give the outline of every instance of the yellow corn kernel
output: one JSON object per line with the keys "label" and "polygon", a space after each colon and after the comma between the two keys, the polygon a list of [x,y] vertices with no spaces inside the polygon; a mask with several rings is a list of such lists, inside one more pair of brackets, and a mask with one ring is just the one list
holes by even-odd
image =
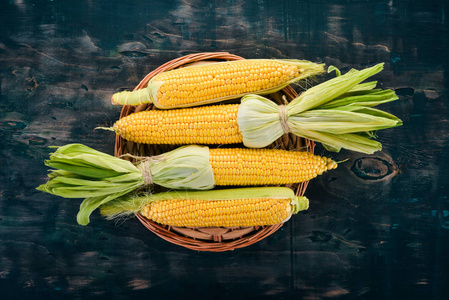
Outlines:
{"label": "yellow corn kernel", "polygon": [[297,151],[291,151],[275,149],[218,148],[216,149],[209,149],[209,159],[214,175],[215,185],[225,186],[232,185],[280,185],[304,182],[312,179],[326,171],[337,168],[337,163],[329,158],[317,156],[309,152]]}
{"label": "yellow corn kernel", "polygon": [[172,144],[176,145],[187,144],[226,144],[241,143],[243,139],[238,127],[237,120],[238,104],[233,105],[222,105],[172,110],[158,110],[144,111],[131,114],[119,120],[114,124],[113,129],[118,135],[122,136],[126,140],[138,143],[155,144]]}
{"label": "yellow corn kernel", "polygon": [[172,70],[158,74],[151,79],[146,88],[130,92],[126,91],[114,94],[112,98],[112,104],[131,105],[136,105],[144,103],[152,103],[159,108],[172,108],[193,106],[237,98],[250,93],[257,94],[268,94],[280,90],[291,83],[323,72],[323,65],[306,61],[290,60],[252,59],[215,63],[193,66]]}
{"label": "yellow corn kernel", "polygon": [[249,198],[245,199],[236,199],[223,201],[215,200],[179,199],[155,201],[143,206],[140,213],[147,218],[161,224],[182,227],[215,227],[254,226],[273,225],[284,222],[290,218],[292,211],[289,198]]}

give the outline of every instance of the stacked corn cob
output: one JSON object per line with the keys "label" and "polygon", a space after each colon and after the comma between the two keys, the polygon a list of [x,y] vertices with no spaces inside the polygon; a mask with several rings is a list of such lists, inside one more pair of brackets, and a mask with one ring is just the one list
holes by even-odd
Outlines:
{"label": "stacked corn cob", "polygon": [[[376,104],[394,100],[396,95],[373,89],[376,84],[360,84],[363,80],[381,70],[381,65],[361,71],[352,71],[294,100],[295,107],[273,106],[266,98],[252,94],[263,95],[275,92],[296,81],[322,72],[324,66],[305,61],[285,60],[244,60],[190,67],[161,73],[153,78],[144,89],[114,94],[112,103],[134,105],[151,102],[159,109],[132,114],[118,121],[111,130],[128,140],[140,143],[187,145],[155,157],[139,159],[135,165],[78,144],[69,145],[57,149],[46,164],[57,169],[50,174],[50,180],[38,189],[57,195],[68,197],[86,197],[78,215],[78,222],[84,225],[88,223],[91,212],[100,206],[102,214],[110,218],[137,213],[162,224],[177,226],[241,226],[272,225],[286,221],[292,214],[308,207],[308,200],[304,197],[296,197],[291,189],[275,187],[247,188],[188,192],[179,190],[206,190],[218,186],[252,186],[290,184],[307,181],[338,166],[335,161],[306,152],[262,148],[281,135],[290,131],[298,135],[320,141],[329,149],[338,151],[341,147],[368,153],[379,149],[379,145],[368,142],[374,130],[400,125],[400,120],[391,115],[370,108]],[[312,114],[312,121],[323,122],[320,116],[327,104],[337,116],[328,123],[334,125],[332,129],[300,130],[298,124],[304,123],[305,113]],[[142,186],[156,184],[179,191],[136,197],[126,195]],[[239,104],[207,106],[195,108],[185,108],[241,97],[247,100]],[[234,144],[252,140],[244,145],[250,148],[211,148],[189,144]],[[257,107],[269,107],[262,120],[253,117],[259,113]],[[268,143],[250,132],[256,129],[268,136]],[[356,130],[348,130],[354,124],[347,120],[356,117],[361,120]],[[357,93],[361,94],[363,101],[350,101]],[[244,102],[252,104],[257,109],[250,112]],[[262,121],[275,128],[266,131]],[[337,123],[344,128],[339,131],[334,130]],[[246,114],[255,121],[245,119]],[[252,102],[254,98],[262,102]],[[183,108],[172,110],[159,110],[164,109]]]}

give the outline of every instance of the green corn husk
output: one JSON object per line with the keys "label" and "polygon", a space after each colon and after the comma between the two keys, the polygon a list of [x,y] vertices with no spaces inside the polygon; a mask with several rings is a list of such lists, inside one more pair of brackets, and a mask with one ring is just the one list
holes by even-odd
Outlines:
{"label": "green corn husk", "polygon": [[154,201],[163,201],[177,199],[192,199],[210,201],[224,201],[236,199],[259,198],[286,198],[291,199],[292,214],[295,214],[303,210],[307,210],[309,205],[309,200],[303,196],[296,196],[294,192],[290,188],[284,187],[255,187],[253,188],[239,188],[215,190],[203,191],[189,191],[183,190],[166,192],[154,194],[144,194],[140,193],[127,195],[116,199],[105,204],[100,207],[100,214],[110,220],[120,218],[126,218],[140,212],[142,207]]}
{"label": "green corn husk", "polygon": [[[371,154],[382,149],[381,144],[374,140],[377,130],[401,126],[403,122],[394,115],[372,108],[377,105],[399,99],[392,90],[375,89],[376,82],[360,83],[383,69],[383,64],[378,64],[372,67],[359,71],[353,69],[343,75],[334,67],[330,67],[329,71],[337,71],[337,77],[309,89],[304,92],[288,104],[286,116],[288,128],[294,134],[321,143],[327,150],[338,152],[343,148],[354,151]],[[238,124],[242,134],[244,144],[248,147],[258,148],[267,146],[285,133],[281,124],[279,106],[265,97],[257,95],[248,95],[242,98],[238,113]]]}
{"label": "green corn husk", "polygon": [[54,169],[49,174],[49,181],[41,185],[36,189],[52,194],[67,198],[86,198],[81,205],[80,213],[77,218],[79,224],[84,225],[88,224],[90,214],[99,206],[133,191],[147,184],[143,176],[142,168],[145,164],[150,171],[153,183],[172,189],[182,188],[189,189],[211,189],[214,185],[214,179],[209,160],[209,152],[207,147],[192,145],[178,148],[162,155],[142,160],[136,165],[130,162],[98,151],[81,144],[69,144],[62,147],[58,147],[56,151],[50,155],[50,159],[45,161],[46,165]]}

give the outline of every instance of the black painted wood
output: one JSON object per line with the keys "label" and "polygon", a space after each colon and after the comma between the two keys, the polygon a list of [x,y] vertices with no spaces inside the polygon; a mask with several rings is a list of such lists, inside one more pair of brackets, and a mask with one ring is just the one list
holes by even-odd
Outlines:
{"label": "black painted wood", "polygon": [[[0,223],[0,288],[3,299],[130,299],[140,297],[163,299],[211,298],[225,299],[446,299],[448,292],[449,208],[447,183],[449,179],[448,88],[448,4],[444,1],[119,1],[23,1],[1,1],[0,36]],[[164,241],[148,231],[135,219],[118,224],[104,220],[95,212],[88,227],[78,226],[75,217],[81,201],[65,199],[38,192],[34,189],[46,180],[47,169],[43,164],[52,146],[79,142],[108,153],[113,154],[114,138],[112,133],[93,130],[98,126],[110,125],[119,117],[120,107],[110,105],[110,95],[121,89],[132,88],[149,72],[164,62],[191,52],[227,51],[248,58],[297,58],[333,64],[345,72],[351,68],[361,68],[383,61],[386,69],[375,77],[381,87],[395,89],[401,99],[381,107],[404,120],[404,126],[379,132],[383,150],[370,156],[346,151],[334,155],[317,146],[317,152],[344,162],[337,169],[311,181],[306,194],[311,200],[310,210],[295,216],[278,232],[257,244],[231,252],[206,253],[189,250]]]}

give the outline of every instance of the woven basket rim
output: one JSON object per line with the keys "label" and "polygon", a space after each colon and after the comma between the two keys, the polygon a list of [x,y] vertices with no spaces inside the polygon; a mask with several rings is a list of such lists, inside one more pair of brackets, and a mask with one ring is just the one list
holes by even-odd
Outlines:
{"label": "woven basket rim", "polygon": [[[207,241],[183,234],[178,233],[173,227],[158,224],[148,219],[137,213],[136,218],[149,230],[161,238],[169,242],[192,250],[214,252],[218,252],[229,251],[251,245],[267,237],[275,232],[284,225],[283,223],[267,226],[258,226],[241,231],[243,235],[230,240],[224,240],[220,237],[213,236],[213,241]],[[140,89],[146,86],[151,78],[159,73],[187,65],[208,61],[218,61],[241,60],[245,58],[226,52],[205,52],[186,55],[169,61],[150,72],[141,80],[134,90]],[[138,144],[129,142],[117,135],[113,154],[118,157],[126,153],[122,150]],[[136,111],[154,109],[154,105],[150,104],[145,104],[136,106],[124,105],[121,110],[120,119]],[[289,141],[291,138],[303,140],[305,150],[314,153],[315,143],[310,140],[297,137],[290,134],[282,137],[284,143]],[[290,101],[299,95],[296,92],[291,86],[288,86],[279,92],[283,94],[283,101]],[[304,195],[308,182],[303,182],[294,189],[296,195],[300,196]],[[285,185],[291,188],[293,185]],[[296,149],[285,148],[292,150],[298,150]]]}

